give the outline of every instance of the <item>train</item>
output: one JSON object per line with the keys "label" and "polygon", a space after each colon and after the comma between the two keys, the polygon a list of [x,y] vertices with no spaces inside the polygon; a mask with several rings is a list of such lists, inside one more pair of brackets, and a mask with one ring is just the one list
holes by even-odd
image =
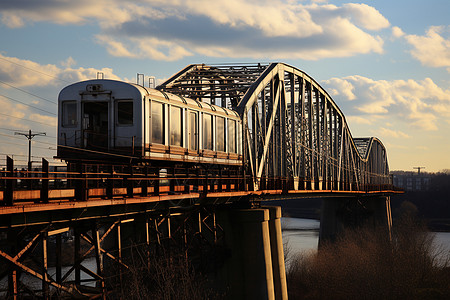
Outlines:
{"label": "train", "polygon": [[171,162],[239,166],[243,164],[242,145],[242,121],[238,113],[232,110],[222,107],[135,84],[116,80],[102,79],[94,79],[71,84],[60,91],[58,98],[58,115],[57,158],[70,162],[77,160],[107,162],[130,161],[144,163]]}

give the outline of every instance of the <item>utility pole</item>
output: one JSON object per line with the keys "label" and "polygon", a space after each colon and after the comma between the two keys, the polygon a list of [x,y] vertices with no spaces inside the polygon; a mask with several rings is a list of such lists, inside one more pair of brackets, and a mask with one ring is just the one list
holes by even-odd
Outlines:
{"label": "utility pole", "polygon": [[26,136],[29,142],[28,157],[28,171],[32,171],[31,152],[31,140],[36,136],[44,136],[47,134],[44,132],[35,132],[33,133],[31,129],[27,132],[29,133],[17,132],[15,132],[15,135],[21,135]]}
{"label": "utility pole", "polygon": [[420,175],[420,171],[421,169],[425,169],[425,167],[413,167],[413,169],[417,169],[418,171],[418,175]]}

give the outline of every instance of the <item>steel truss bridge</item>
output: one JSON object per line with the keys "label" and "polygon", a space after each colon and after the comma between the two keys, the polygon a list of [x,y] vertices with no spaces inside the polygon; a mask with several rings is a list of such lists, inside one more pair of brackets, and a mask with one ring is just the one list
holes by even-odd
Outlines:
{"label": "steel truss bridge", "polygon": [[[336,213],[344,205],[364,204],[374,216],[390,220],[389,194],[395,192],[389,173],[386,149],[378,138],[353,138],[343,114],[331,97],[316,81],[300,70],[282,63],[246,65],[190,65],[160,85],[157,89],[193,99],[227,107],[238,112],[243,119],[243,166],[237,167],[167,162],[141,163],[136,157],[121,155],[122,161],[115,159],[115,164],[81,159],[64,167],[51,167],[45,159],[31,171],[14,165],[14,161],[8,156],[0,178],[0,297],[16,298],[23,296],[48,298],[55,297],[105,297],[118,287],[131,266],[127,259],[137,246],[149,264],[157,253],[182,252],[185,257],[198,257],[206,270],[210,264],[223,264],[210,260],[219,253],[227,253],[231,243],[225,241],[226,228],[241,228],[257,215],[259,222],[272,222],[277,229],[270,229],[270,236],[281,242],[280,215],[267,217],[268,211],[260,202],[264,200],[318,196],[329,199],[324,210],[324,223],[330,237],[336,233]],[[267,286],[274,285],[276,298],[285,299],[286,285],[282,289],[284,268],[282,248],[272,249],[262,237],[258,242],[270,251],[258,263],[267,264],[271,251],[279,253],[269,271],[273,273],[274,283],[261,279]],[[259,232],[262,223],[256,223],[233,249],[238,252],[244,249],[254,254],[261,251],[260,245],[252,252],[246,243],[258,236],[268,236],[269,232]],[[253,265],[244,273],[263,276],[265,272],[253,271],[261,265]],[[92,267],[84,263],[89,259],[95,259]],[[238,215],[241,223],[232,224]],[[256,297],[273,298],[264,294]],[[251,291],[262,290],[252,286]],[[72,241],[62,243],[67,237]],[[67,259],[68,269],[63,268]]]}
{"label": "steel truss bridge", "polygon": [[243,119],[244,173],[251,178],[253,190],[273,189],[277,180],[284,182],[284,190],[332,190],[363,191],[391,185],[386,149],[378,138],[353,138],[343,113],[329,95],[315,80],[299,69],[282,63],[273,63],[269,65],[221,65],[217,66],[199,65],[190,65],[159,86],[158,89],[201,101],[224,106],[237,111]]}

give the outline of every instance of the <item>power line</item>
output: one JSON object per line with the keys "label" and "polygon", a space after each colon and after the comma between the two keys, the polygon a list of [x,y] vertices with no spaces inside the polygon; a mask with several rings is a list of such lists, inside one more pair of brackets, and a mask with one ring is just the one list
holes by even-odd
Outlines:
{"label": "power line", "polygon": [[43,100],[49,102],[53,104],[57,104],[57,102],[50,100],[44,98],[37,95],[33,94],[29,92],[14,86],[8,83],[4,82],[0,80],[0,83],[4,84],[8,86],[16,89],[27,94],[32,96]]}
{"label": "power line", "polygon": [[15,132],[15,135],[21,135],[25,136],[28,140],[28,146],[29,144],[28,153],[28,170],[31,170],[31,140],[36,136],[43,136],[47,134],[44,132],[35,132],[33,133],[31,129],[27,132],[29,133],[17,132]]}
{"label": "power line", "polygon": [[[49,147],[42,147],[35,145],[34,144],[34,148],[40,149],[48,151],[55,151],[58,149],[53,149]],[[6,141],[2,141],[2,144],[6,144],[18,146],[22,147],[25,145],[23,144]],[[33,141],[34,143],[38,143],[46,145],[55,146],[57,145],[54,143],[49,143],[38,141]],[[21,139],[21,138],[14,136],[0,133],[0,136],[5,136],[9,138]],[[32,141],[30,140],[29,140],[29,152],[31,147],[30,143]],[[26,135],[27,134],[17,132],[16,134]],[[0,128],[0,129],[7,130],[12,130],[10,129],[4,128]],[[16,155],[18,154],[13,154]],[[33,157],[35,156],[30,156]],[[30,161],[31,163],[31,158]]]}
{"label": "power line", "polygon": [[425,167],[417,166],[419,167],[413,167],[413,169],[417,169],[418,171],[418,175],[420,175],[420,173],[421,169],[425,169]]}
{"label": "power line", "polygon": [[[32,142],[37,143],[51,146],[55,146],[57,144],[55,143],[51,143],[39,141],[34,141]],[[0,136],[5,136],[10,138],[21,139],[21,138],[11,135],[5,134],[0,133]]]}
{"label": "power line", "polygon": [[46,145],[54,146],[57,144],[55,143],[51,143],[39,141],[35,141],[33,142]]}
{"label": "power line", "polygon": [[[12,129],[8,128],[0,127],[1,130],[14,131],[14,132],[19,130],[15,129]],[[42,137],[49,138],[53,138],[57,139],[55,138],[57,137],[46,135]]]}
{"label": "power line", "polygon": [[69,83],[71,83],[67,81],[52,75],[47,74],[43,72],[27,67],[15,62],[13,62],[0,56],[0,59],[8,62],[12,64],[14,64],[21,67],[35,72],[55,79],[64,82]]}
{"label": "power line", "polygon": [[49,112],[49,111],[36,107],[23,102],[7,96],[0,94],[0,96],[4,97],[8,99],[22,104],[38,110],[51,114],[55,116],[56,116],[56,113]]}
{"label": "power line", "polygon": [[0,133],[1,136],[5,136],[8,137],[23,140],[20,138],[12,135],[4,134]]}
{"label": "power line", "polygon": [[0,129],[10,131],[17,131],[15,129],[3,128],[5,127],[0,127]]}
{"label": "power line", "polygon": [[24,144],[22,144],[6,141],[2,141],[2,144],[7,144],[20,146],[24,146]]}
{"label": "power line", "polygon": [[[4,153],[0,153],[0,156],[7,156],[22,157],[26,158],[27,156],[28,155],[18,154]],[[33,154],[32,158],[36,159],[37,158],[45,158],[47,159],[58,160],[54,158],[53,157],[43,156],[34,156]],[[0,159],[2,159],[1,157]],[[25,161],[24,159],[23,161]]]}
{"label": "power line", "polygon": [[3,113],[0,113],[0,115],[2,115],[13,118],[21,120],[23,120],[36,123],[44,125],[51,127],[54,127],[54,125],[50,125],[46,123],[41,122],[32,120],[25,118],[21,118],[7,114]]}

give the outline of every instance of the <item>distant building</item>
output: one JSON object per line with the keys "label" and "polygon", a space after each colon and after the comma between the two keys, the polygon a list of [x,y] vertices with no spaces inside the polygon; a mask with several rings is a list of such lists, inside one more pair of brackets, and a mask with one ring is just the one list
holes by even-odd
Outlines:
{"label": "distant building", "polygon": [[408,172],[396,171],[392,172],[393,176],[393,184],[397,187],[402,189],[406,191],[426,191],[430,189],[431,178],[431,174],[423,173],[419,174],[415,172]]}

